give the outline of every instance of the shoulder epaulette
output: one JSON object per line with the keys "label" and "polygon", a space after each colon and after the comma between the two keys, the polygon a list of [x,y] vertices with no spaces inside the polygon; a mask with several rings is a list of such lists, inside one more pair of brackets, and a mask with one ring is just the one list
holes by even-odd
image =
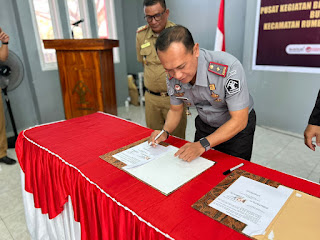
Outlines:
{"label": "shoulder epaulette", "polygon": [[209,64],[208,71],[209,71],[223,77],[225,77],[227,73],[228,67],[227,65],[219,64],[221,63],[210,62]]}
{"label": "shoulder epaulette", "polygon": [[148,25],[144,25],[144,26],[139,27],[136,32],[138,33],[148,28]]}

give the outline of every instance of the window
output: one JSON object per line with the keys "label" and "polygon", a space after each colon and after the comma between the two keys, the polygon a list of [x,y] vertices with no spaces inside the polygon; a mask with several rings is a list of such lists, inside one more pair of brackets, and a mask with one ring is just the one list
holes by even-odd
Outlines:
{"label": "window", "polygon": [[[67,9],[69,19],[71,28],[68,29],[71,38],[71,34],[70,30],[73,30],[74,38],[76,39],[87,38],[91,38],[92,34],[90,28],[90,17],[88,13],[88,0],[29,0],[31,12],[32,12],[33,24],[37,30],[36,33],[36,39],[42,70],[48,70],[57,69],[57,63],[55,49],[44,49],[43,40],[46,39],[59,39],[63,38],[62,29],[60,19],[59,9],[57,3],[59,1],[65,1]],[[97,26],[97,30],[99,38],[104,38],[117,39],[114,5],[114,0],[94,0],[92,2],[97,16],[91,16],[91,20],[96,17]],[[114,58],[114,62],[120,62],[119,55],[119,48],[113,48]],[[81,19],[85,20],[77,26],[71,25]]]}
{"label": "window", "polygon": [[57,69],[55,49],[44,49],[43,39],[50,39],[61,38],[62,34],[61,28],[57,18],[58,10],[57,12],[56,2],[53,0],[30,0],[31,9],[33,9],[33,18],[34,24],[38,30],[38,32],[36,35],[36,40],[39,52],[42,68],[44,70]]}
{"label": "window", "polygon": [[[91,37],[90,25],[89,18],[87,10],[86,1],[84,0],[66,0],[67,2],[69,15],[71,30],[74,35],[75,40],[76,39],[89,38]],[[82,19],[83,19],[85,21],[77,26],[73,26],[72,24]]]}
{"label": "window", "polygon": [[[94,1],[96,12],[96,20],[97,24],[98,36],[100,38],[104,38],[117,39],[117,34],[115,16],[114,4],[114,0],[96,0]],[[114,48],[113,50],[114,62],[119,64],[120,60],[119,53],[119,48]]]}
{"label": "window", "polygon": [[108,28],[107,17],[107,13],[105,4],[105,0],[95,0],[95,4],[97,15],[98,34],[98,36],[101,38],[108,38]]}

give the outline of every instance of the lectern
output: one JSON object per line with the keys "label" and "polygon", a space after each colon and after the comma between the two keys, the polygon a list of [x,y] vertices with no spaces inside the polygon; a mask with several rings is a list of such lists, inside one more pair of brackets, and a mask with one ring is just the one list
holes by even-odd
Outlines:
{"label": "lectern", "polygon": [[58,40],[43,40],[45,48],[52,48],[56,50],[58,66],[66,119],[77,117],[100,111],[112,114],[117,115],[117,110],[113,58],[112,48],[119,46],[119,40],[99,39],[60,39]]}

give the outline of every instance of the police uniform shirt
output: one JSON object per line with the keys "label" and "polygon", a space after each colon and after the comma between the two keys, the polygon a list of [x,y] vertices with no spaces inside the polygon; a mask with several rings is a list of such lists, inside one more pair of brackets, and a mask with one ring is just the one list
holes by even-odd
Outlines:
{"label": "police uniform shirt", "polygon": [[201,48],[198,59],[198,64],[195,83],[193,86],[189,83],[183,84],[179,81],[173,78],[167,80],[169,98],[172,105],[178,105],[185,103],[187,106],[196,107],[200,118],[207,124],[213,127],[219,127],[231,118],[229,111],[234,111],[241,110],[249,106],[249,113],[253,107],[253,101],[248,91],[244,70],[240,62],[233,56],[227,53],[218,51],[209,51]]}
{"label": "police uniform shirt", "polygon": [[[154,92],[167,92],[166,79],[166,74],[164,69],[159,59],[155,48],[155,44],[158,34],[153,32],[149,25],[145,25],[137,29],[136,42],[137,60],[144,63],[144,84],[146,88]],[[172,21],[167,21],[165,28],[170,27],[175,25]]]}

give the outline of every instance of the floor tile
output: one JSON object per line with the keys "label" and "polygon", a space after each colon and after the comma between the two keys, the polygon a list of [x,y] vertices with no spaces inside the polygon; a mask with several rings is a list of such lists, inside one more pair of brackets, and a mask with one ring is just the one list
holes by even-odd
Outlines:
{"label": "floor tile", "polygon": [[265,165],[268,167],[296,176],[304,178],[308,178],[308,177],[312,172],[318,164],[319,156],[307,157],[305,156],[308,155],[297,147],[297,150],[294,146],[297,144],[293,142],[298,140],[293,139],[295,140],[286,147],[270,161]]}
{"label": "floor tile", "polygon": [[0,219],[0,240],[13,240],[13,237],[11,235],[4,222]]}
{"label": "floor tile", "polygon": [[21,187],[18,188],[14,190],[11,190],[7,191],[1,194],[0,195],[0,207],[1,205],[0,212],[0,217],[3,219],[11,215],[22,211],[24,208],[21,190]]}
{"label": "floor tile", "polygon": [[7,150],[7,156],[9,156],[9,157],[14,159],[17,160],[17,156],[14,148],[11,148]]}
{"label": "floor tile", "polygon": [[306,178],[309,180],[318,184],[320,184],[320,173],[318,172],[319,173],[313,172]]}
{"label": "floor tile", "polygon": [[1,166],[0,173],[0,194],[13,190],[21,188],[20,187],[20,165],[17,163],[13,165],[8,165],[1,163],[0,164],[0,168]]}
{"label": "floor tile", "polygon": [[252,153],[251,162],[264,166],[268,166],[267,165],[270,161],[271,160],[272,160],[272,158],[270,159],[271,158],[267,157],[257,154],[259,153],[254,152]]}
{"label": "floor tile", "polygon": [[314,152],[305,146],[303,139],[293,138],[292,142],[291,142],[277,155],[274,158],[267,166],[273,168],[277,168],[280,170],[293,175],[305,178],[309,177],[319,163],[320,161],[320,153],[318,150]]}
{"label": "floor tile", "polygon": [[292,159],[293,161],[298,163],[307,164],[308,166],[312,165],[314,167],[320,163],[320,147],[317,147],[315,151],[313,151],[306,146],[305,147],[304,140],[302,139],[294,138],[292,142],[288,144],[286,148],[285,149],[291,152],[292,152]]}
{"label": "floor tile", "polygon": [[130,105],[129,107],[123,107],[125,106],[119,107],[118,108],[118,116],[125,119],[132,121],[139,124],[143,126],[146,126],[145,115],[145,111],[144,107]]}
{"label": "floor tile", "polygon": [[14,237],[14,240],[32,240],[30,235],[28,231],[23,231],[25,232],[22,232],[18,234]]}
{"label": "floor tile", "polygon": [[320,162],[313,170],[310,174],[307,179],[311,181],[315,182],[319,184],[320,182]]}
{"label": "floor tile", "polygon": [[21,236],[25,236],[25,233],[28,233],[28,231],[25,220],[24,210],[21,211],[16,213],[9,216],[5,218],[3,218],[3,220],[6,226],[13,238],[13,239],[17,240],[21,240],[20,239]]}
{"label": "floor tile", "polygon": [[272,158],[276,155],[282,150],[291,142],[293,141],[293,137],[288,136],[286,135],[271,131],[267,131],[267,132],[254,138],[253,148],[253,152],[265,157]]}
{"label": "floor tile", "polygon": [[254,138],[257,139],[261,137],[263,135],[269,131],[269,130],[266,129],[262,127],[258,126],[256,126]]}
{"label": "floor tile", "polygon": [[302,166],[300,166],[294,162],[293,162],[290,164],[289,164],[279,157],[269,161],[265,166],[269,168],[274,169],[278,171],[286,173],[290,175],[307,179],[311,172],[310,168]]}

